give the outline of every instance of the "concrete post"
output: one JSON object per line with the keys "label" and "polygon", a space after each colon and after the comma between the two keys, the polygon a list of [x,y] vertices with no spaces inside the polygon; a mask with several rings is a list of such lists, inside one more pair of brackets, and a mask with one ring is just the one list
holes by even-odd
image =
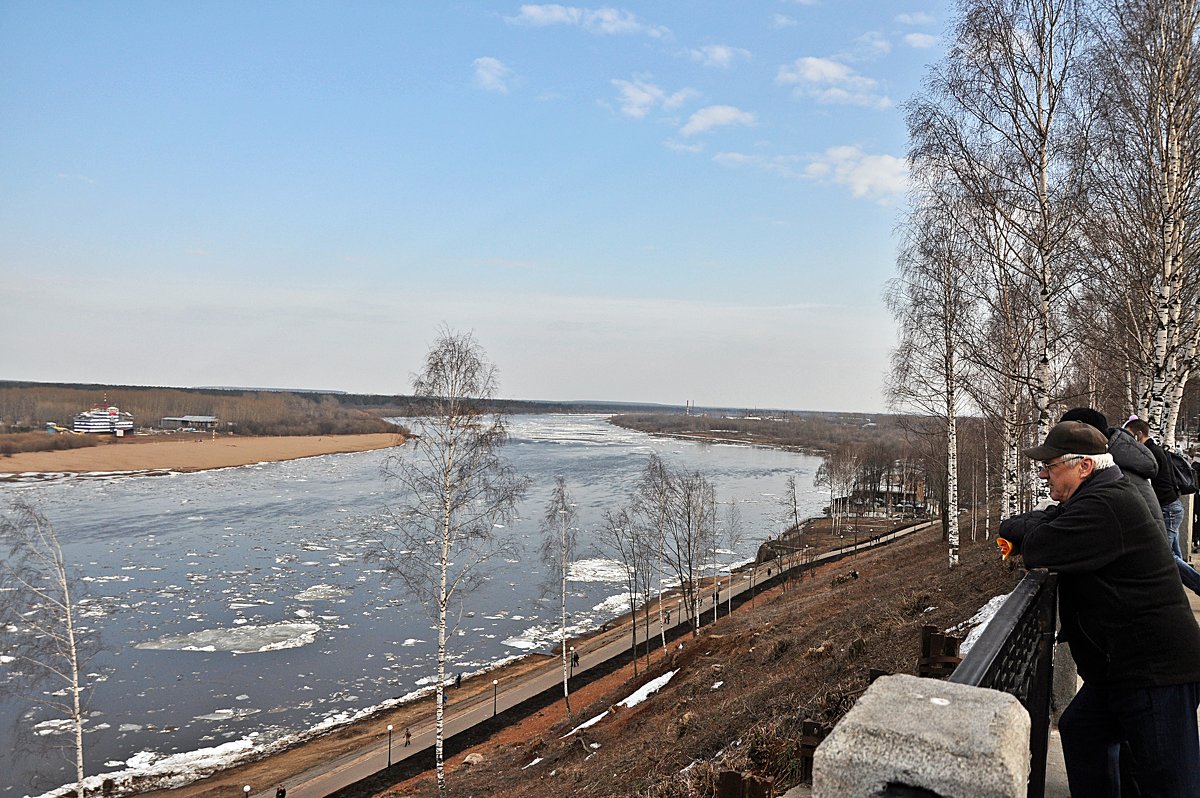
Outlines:
{"label": "concrete post", "polygon": [[1076,666],[1067,643],[1059,643],[1054,646],[1054,663],[1050,713],[1052,724],[1056,726],[1063,712],[1074,698],[1079,688],[1079,680]]}
{"label": "concrete post", "polygon": [[1030,718],[1017,699],[1005,692],[904,675],[892,675],[876,680],[816,750],[814,761],[813,798],[869,798],[891,784],[922,788],[940,796],[980,798],[1026,798],[1030,764]]}

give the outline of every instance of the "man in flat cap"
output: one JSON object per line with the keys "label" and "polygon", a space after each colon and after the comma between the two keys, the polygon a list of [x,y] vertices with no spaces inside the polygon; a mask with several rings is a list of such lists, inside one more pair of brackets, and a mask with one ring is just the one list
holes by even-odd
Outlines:
{"label": "man in flat cap", "polygon": [[1121,742],[1128,743],[1142,796],[1200,797],[1200,738],[1197,731],[1197,708],[1200,703],[1200,630],[1190,609],[1166,539],[1134,485],[1115,467],[1103,435],[1086,423],[1064,420],[1053,427],[1042,444],[1023,453],[1040,464],[1039,476],[1047,481],[1056,506],[1011,517],[1000,524],[1001,547],[1022,555],[1028,568],[1046,568],[1059,574],[1060,640],[1068,642],[1084,685],[1063,714],[1059,724],[1068,779],[1073,796],[1120,797],[1119,761]]}

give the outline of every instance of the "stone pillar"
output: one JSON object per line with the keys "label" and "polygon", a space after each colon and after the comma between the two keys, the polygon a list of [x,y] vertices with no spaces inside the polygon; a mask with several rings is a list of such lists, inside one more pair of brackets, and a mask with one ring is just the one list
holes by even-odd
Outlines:
{"label": "stone pillar", "polygon": [[866,798],[876,795],[890,784],[924,789],[941,796],[971,796],[975,798],[1025,798],[1030,767],[1030,718],[1016,698],[1004,692],[905,675],[894,675],[876,679],[815,752],[812,796],[816,798]]}

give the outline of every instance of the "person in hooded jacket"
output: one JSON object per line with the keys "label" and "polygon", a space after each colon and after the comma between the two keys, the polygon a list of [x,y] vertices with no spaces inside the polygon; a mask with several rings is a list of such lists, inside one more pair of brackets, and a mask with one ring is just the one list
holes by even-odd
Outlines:
{"label": "person in hooded jacket", "polygon": [[[1105,435],[1108,440],[1108,451],[1123,474],[1135,485],[1151,513],[1171,542],[1170,535],[1157,494],[1152,482],[1158,472],[1159,464],[1155,454],[1127,429],[1109,426],[1106,416],[1094,408],[1078,407],[1065,412],[1060,421],[1072,420],[1087,423]],[[1200,596],[1200,573],[1181,557],[1177,542],[1172,548],[1174,560],[1182,582],[1188,589]]]}

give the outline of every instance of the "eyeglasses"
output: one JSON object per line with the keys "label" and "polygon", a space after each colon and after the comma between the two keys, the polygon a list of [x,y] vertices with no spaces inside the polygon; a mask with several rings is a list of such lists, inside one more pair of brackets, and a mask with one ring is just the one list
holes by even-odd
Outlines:
{"label": "eyeglasses", "polygon": [[1044,463],[1038,468],[1038,476],[1048,475],[1055,466],[1070,463],[1079,460],[1084,459],[1083,456],[1070,456],[1051,462]]}

